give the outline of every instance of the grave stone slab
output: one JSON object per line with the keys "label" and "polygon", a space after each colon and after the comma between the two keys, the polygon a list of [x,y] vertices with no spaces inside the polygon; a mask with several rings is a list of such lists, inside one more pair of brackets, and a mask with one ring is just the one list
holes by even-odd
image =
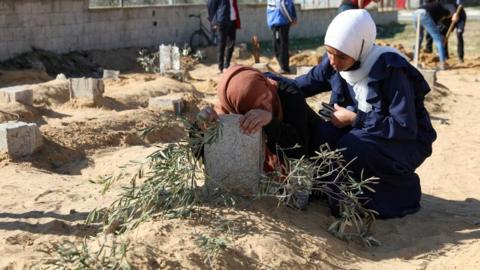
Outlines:
{"label": "grave stone slab", "polygon": [[117,80],[119,79],[120,71],[116,70],[110,70],[106,69],[104,70],[103,71],[103,79],[110,79]]}
{"label": "grave stone slab", "polygon": [[239,126],[239,120],[242,115],[231,114],[220,116],[221,129],[220,136],[217,141],[210,145],[205,145],[205,166],[207,175],[206,184],[208,190],[218,187],[236,191],[241,194],[250,195],[256,194],[258,190],[259,181],[263,171],[264,151],[263,146],[262,133],[258,132],[254,134],[247,135],[241,132]]}
{"label": "grave stone slab", "polygon": [[28,88],[30,87],[24,85],[20,85],[22,86],[17,86],[2,88],[0,90],[0,103],[14,103],[16,102],[31,106],[33,103],[33,90]]}
{"label": "grave stone slab", "polygon": [[428,85],[432,88],[435,86],[436,80],[437,79],[436,76],[437,71],[433,69],[418,69],[423,76],[426,81],[427,81]]}
{"label": "grave stone slab", "polygon": [[98,98],[102,97],[104,90],[104,84],[102,79],[86,78],[71,78],[69,81],[69,85],[70,99],[79,98],[85,98],[90,99],[94,101]]}
{"label": "grave stone slab", "polygon": [[153,97],[149,99],[149,103],[148,106],[150,109],[157,110],[174,112],[177,115],[181,115],[183,111],[185,106],[184,104],[183,95],[167,95],[165,96]]}
{"label": "grave stone slab", "polygon": [[7,152],[11,156],[16,157],[20,157],[32,154],[34,152],[41,147],[43,143],[43,139],[41,134],[36,124],[32,123],[19,122],[9,121],[10,122],[0,123],[0,152]]}

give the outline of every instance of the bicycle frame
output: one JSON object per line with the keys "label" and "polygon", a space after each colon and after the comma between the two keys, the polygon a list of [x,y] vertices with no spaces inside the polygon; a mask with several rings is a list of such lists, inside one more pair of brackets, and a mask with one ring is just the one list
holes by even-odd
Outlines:
{"label": "bicycle frame", "polygon": [[209,28],[202,23],[202,17],[201,13],[197,15],[193,14],[190,14],[189,17],[193,17],[198,18],[199,22],[199,26],[197,30],[194,31],[194,33],[199,32],[206,36],[210,45],[216,45],[216,30],[212,27]]}

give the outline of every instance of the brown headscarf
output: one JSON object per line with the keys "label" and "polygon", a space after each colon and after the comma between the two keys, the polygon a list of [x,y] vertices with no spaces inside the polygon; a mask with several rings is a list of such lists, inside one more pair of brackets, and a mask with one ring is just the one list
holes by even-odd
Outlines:
{"label": "brown headscarf", "polygon": [[[273,113],[273,117],[281,120],[283,116],[280,100],[277,91],[278,86],[276,81],[267,78],[259,71],[253,68],[240,65],[233,65],[224,71],[220,78],[217,88],[218,102],[215,106],[215,110],[219,115],[224,114],[244,114],[253,109],[262,109]],[[264,170],[271,171],[280,165],[278,157],[272,153],[266,148]]]}

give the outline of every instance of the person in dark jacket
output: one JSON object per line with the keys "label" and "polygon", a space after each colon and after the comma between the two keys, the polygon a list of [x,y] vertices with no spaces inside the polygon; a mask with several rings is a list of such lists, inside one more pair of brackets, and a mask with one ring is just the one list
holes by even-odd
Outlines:
{"label": "person in dark jacket", "polygon": [[237,0],[208,0],[207,4],[208,10],[209,20],[213,26],[218,32],[219,36],[218,51],[218,67],[220,72],[229,67],[235,44],[236,34],[236,30],[241,28],[239,9],[238,9]]}
{"label": "person in dark jacket", "polygon": [[279,73],[290,73],[289,60],[289,34],[290,26],[297,24],[297,17],[294,4],[292,0],[269,0],[267,3],[267,23],[273,34],[273,47],[275,55],[279,63],[281,69],[280,69]]}
{"label": "person in dark jacket", "polygon": [[[424,106],[424,97],[431,90],[420,73],[394,48],[374,45],[376,34],[376,25],[367,10],[347,10],[337,15],[329,26],[325,37],[326,55],[320,64],[316,66],[308,73],[295,79],[295,84],[308,98],[322,92],[331,91],[330,103],[335,103],[331,121],[316,126],[319,130],[313,133],[333,148],[345,148],[344,155],[347,162],[352,161],[350,169],[354,178],[358,179],[373,176],[378,177],[378,184],[372,186],[376,192],[363,191],[367,199],[366,207],[377,211],[382,218],[400,217],[417,211],[420,207],[421,190],[419,176],[414,172],[432,152],[432,144],[436,137],[436,133],[432,126],[428,113]],[[333,214],[338,215],[339,208],[338,201],[330,199],[330,206]]]}

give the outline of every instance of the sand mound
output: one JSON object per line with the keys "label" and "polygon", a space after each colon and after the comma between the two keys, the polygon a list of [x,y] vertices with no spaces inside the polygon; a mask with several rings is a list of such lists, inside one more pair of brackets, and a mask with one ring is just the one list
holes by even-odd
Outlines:
{"label": "sand mound", "polygon": [[11,103],[7,104],[0,104],[0,123],[8,121],[15,121],[17,120],[27,122],[33,122],[39,119],[39,111],[35,108],[31,106],[26,105],[19,103]]}
{"label": "sand mound", "polygon": [[111,80],[105,82],[105,90],[104,97],[113,99],[118,102],[119,102],[128,107],[137,107],[141,106],[144,107],[148,105],[148,99],[152,97],[178,93],[189,93],[202,96],[200,93],[196,92],[194,87],[188,83],[184,83],[162,76],[150,74],[131,74],[127,76],[123,76],[120,80],[115,81]]}

